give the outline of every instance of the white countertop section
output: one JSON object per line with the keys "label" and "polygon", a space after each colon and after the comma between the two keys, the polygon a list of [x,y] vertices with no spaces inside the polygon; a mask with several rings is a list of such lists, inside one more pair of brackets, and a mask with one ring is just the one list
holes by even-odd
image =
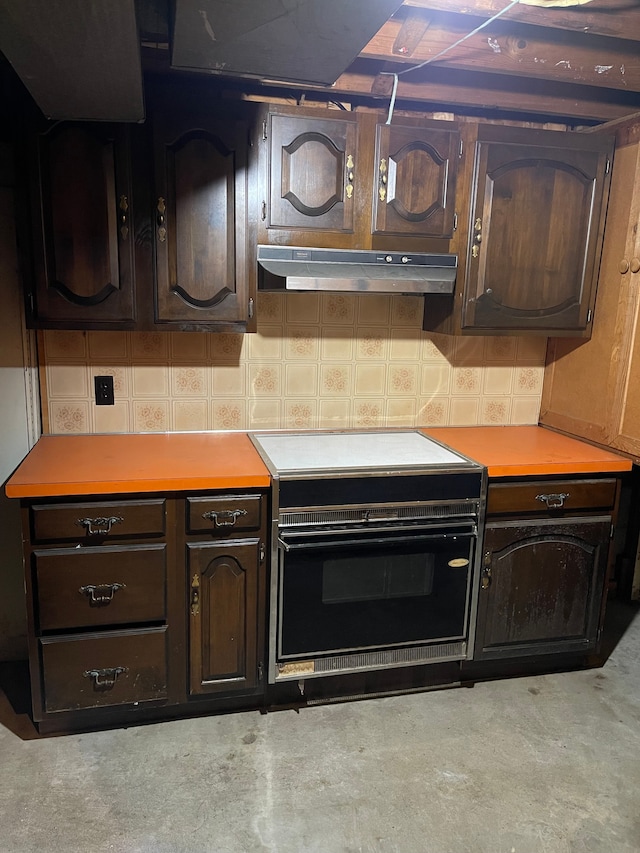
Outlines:
{"label": "white countertop section", "polygon": [[444,447],[416,431],[401,432],[323,433],[253,433],[253,438],[278,472],[326,471],[331,470],[417,468],[427,466],[469,466],[468,459]]}

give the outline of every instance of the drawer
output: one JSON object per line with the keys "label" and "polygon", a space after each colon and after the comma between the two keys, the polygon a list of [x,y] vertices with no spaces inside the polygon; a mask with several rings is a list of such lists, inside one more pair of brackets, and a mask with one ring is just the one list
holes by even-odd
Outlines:
{"label": "drawer", "polygon": [[48,713],[144,702],[166,699],[167,694],[166,652],[166,627],[145,630],[97,634],[86,637],[41,638],[44,691],[44,708]]}
{"label": "drawer", "polygon": [[187,533],[193,533],[207,532],[218,535],[257,530],[261,525],[262,495],[222,495],[206,497],[187,498],[186,504],[187,510]]}
{"label": "drawer", "polygon": [[165,621],[166,545],[113,546],[40,550],[33,553],[35,580],[35,592],[40,631],[104,626],[115,624]]}
{"label": "drawer", "polygon": [[487,514],[528,513],[540,513],[550,511],[571,512],[581,510],[611,509],[614,505],[616,493],[616,480],[612,478],[592,480],[561,480],[520,483],[489,484],[487,510]]}
{"label": "drawer", "polygon": [[33,541],[101,541],[108,537],[114,539],[152,535],[159,536],[165,533],[165,499],[158,499],[88,502],[56,504],[33,504],[30,509],[32,534]]}

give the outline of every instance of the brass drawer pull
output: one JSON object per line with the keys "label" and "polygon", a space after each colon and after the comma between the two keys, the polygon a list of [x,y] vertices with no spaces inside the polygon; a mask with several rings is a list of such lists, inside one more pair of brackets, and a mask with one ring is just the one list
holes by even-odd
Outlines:
{"label": "brass drawer pull", "polygon": [[128,672],[128,667],[117,666],[111,668],[87,670],[83,674],[84,677],[93,679],[93,685],[95,690],[107,691],[113,688],[119,676]]}
{"label": "brass drawer pull", "polygon": [[571,495],[568,493],[551,493],[549,494],[542,494],[536,495],[535,499],[545,504],[548,509],[557,509],[563,507],[566,499]]}
{"label": "brass drawer pull", "polygon": [[75,523],[80,526],[85,527],[88,535],[106,535],[110,532],[113,525],[121,523],[125,520],[121,517],[112,516],[108,517],[85,518],[77,519]]}
{"label": "brass drawer pull", "polygon": [[247,515],[247,510],[241,509],[236,509],[234,510],[211,511],[201,514],[204,519],[212,521],[216,527],[233,526],[239,517]]}
{"label": "brass drawer pull", "polygon": [[116,591],[121,589],[125,589],[126,585],[122,583],[108,583],[110,584],[87,585],[79,587],[79,593],[87,597],[89,601],[90,606],[95,607],[107,606],[111,602]]}

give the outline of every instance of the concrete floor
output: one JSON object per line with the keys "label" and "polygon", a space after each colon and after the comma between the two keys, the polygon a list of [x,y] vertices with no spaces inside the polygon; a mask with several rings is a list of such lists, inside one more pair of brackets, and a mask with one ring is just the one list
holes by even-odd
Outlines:
{"label": "concrete floor", "polygon": [[[0,853],[254,853],[519,853],[637,853],[640,849],[640,612],[636,606],[616,604],[609,609],[607,642],[614,647],[603,669],[506,680],[449,690],[260,715],[252,712],[71,736],[26,741],[17,734],[21,726],[0,726]],[[5,698],[0,704],[0,719],[8,719]]]}

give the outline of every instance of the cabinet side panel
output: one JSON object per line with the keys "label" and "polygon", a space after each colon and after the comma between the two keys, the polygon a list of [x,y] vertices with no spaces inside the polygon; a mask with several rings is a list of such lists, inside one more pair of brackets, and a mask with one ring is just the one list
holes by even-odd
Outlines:
{"label": "cabinet side panel", "polygon": [[619,311],[626,313],[630,306],[624,306],[620,300],[625,280],[632,274],[621,275],[619,265],[626,256],[631,212],[637,204],[634,182],[640,149],[637,144],[616,150],[592,335],[589,341],[581,343],[565,339],[558,339],[551,343],[548,353],[540,418],[541,423],[563,429],[589,439],[609,443],[614,429],[612,422],[615,379],[619,367],[620,329]]}

